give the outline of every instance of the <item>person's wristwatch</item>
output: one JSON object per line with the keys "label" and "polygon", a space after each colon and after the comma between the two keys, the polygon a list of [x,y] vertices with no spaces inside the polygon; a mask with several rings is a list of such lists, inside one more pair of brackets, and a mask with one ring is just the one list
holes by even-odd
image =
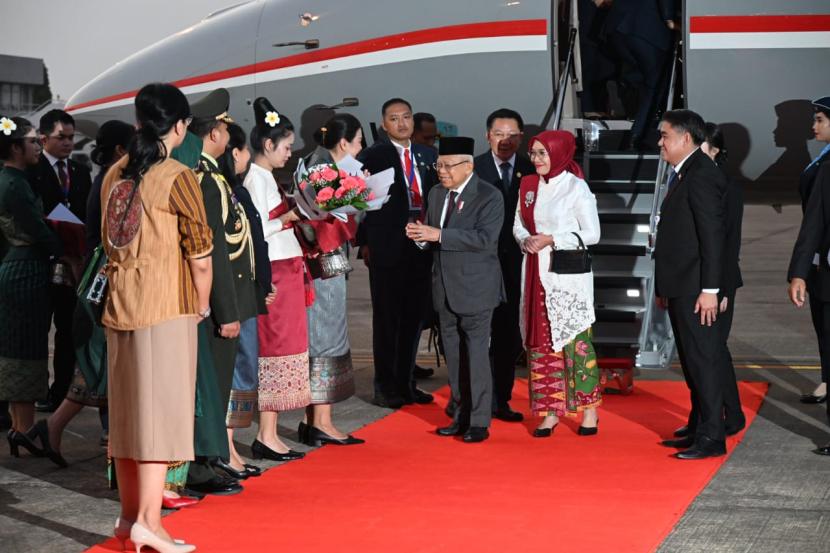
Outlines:
{"label": "person's wristwatch", "polygon": [[211,314],[211,309],[212,308],[208,307],[203,311],[201,311],[197,314],[203,319],[207,319]]}

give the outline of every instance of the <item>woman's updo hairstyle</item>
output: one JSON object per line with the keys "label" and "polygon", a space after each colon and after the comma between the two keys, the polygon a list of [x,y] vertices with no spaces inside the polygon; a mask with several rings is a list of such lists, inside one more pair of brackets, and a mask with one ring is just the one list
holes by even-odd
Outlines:
{"label": "woman's updo hairstyle", "polygon": [[241,183],[240,178],[235,171],[235,161],[233,157],[233,149],[243,150],[246,146],[246,134],[243,128],[235,123],[228,123],[227,128],[229,135],[229,141],[224,152],[218,161],[220,171],[231,186],[235,187]]}
{"label": "woman's updo hairstyle", "polygon": [[95,146],[91,153],[91,160],[97,165],[103,167],[109,165],[112,161],[117,146],[127,149],[136,132],[134,126],[119,120],[111,120],[104,123],[100,128],[97,133],[95,141]]}
{"label": "woman's updo hairstyle", "polygon": [[725,144],[723,133],[720,127],[714,123],[708,122],[705,125],[704,140],[711,147],[717,148],[718,152],[714,160],[719,165],[725,164],[728,158],[728,153]]}
{"label": "woman's updo hairstyle", "polygon": [[165,159],[168,153],[162,139],[177,123],[190,118],[190,107],[185,95],[176,87],[167,83],[150,83],[141,89],[135,99],[135,111],[138,128],[128,150],[129,160],[122,172],[123,177],[137,182],[151,166]]}
{"label": "woman's updo hairstyle", "polygon": [[294,130],[293,123],[284,115],[279,113],[272,105],[267,98],[259,97],[254,101],[253,106],[255,118],[255,125],[251,131],[250,144],[253,151],[258,154],[263,154],[265,142],[270,139],[276,145],[281,140],[288,137]]}
{"label": "woman's updo hairstyle", "polygon": [[34,128],[30,121],[21,117],[8,117],[0,116],[1,119],[11,122],[16,128],[7,135],[0,128],[0,160],[10,160],[12,157],[12,149],[14,145],[23,151],[24,145],[24,137]]}
{"label": "woman's updo hairstyle", "polygon": [[334,149],[342,138],[349,142],[351,142],[362,128],[358,119],[354,115],[343,113],[334,116],[327,121],[324,126],[314,132],[314,140],[321,146],[328,150]]}

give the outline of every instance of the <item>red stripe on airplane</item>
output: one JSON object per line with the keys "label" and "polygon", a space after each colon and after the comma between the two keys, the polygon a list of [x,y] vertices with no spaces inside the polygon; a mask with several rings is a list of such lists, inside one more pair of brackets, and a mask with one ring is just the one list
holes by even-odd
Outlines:
{"label": "red stripe on airplane", "polygon": [[[463,24],[426,29],[375,38],[287,56],[262,62],[177,80],[172,83],[179,87],[184,87],[262,72],[357,55],[416,45],[455,40],[482,38],[532,35],[547,35],[547,19],[536,19]],[[138,89],[77,104],[64,109],[70,111],[133,97],[137,94]]]}
{"label": "red stripe on airplane", "polygon": [[814,32],[830,31],[830,14],[816,14],[814,15],[759,15],[737,16],[691,16],[690,21],[690,33],[727,33]]}

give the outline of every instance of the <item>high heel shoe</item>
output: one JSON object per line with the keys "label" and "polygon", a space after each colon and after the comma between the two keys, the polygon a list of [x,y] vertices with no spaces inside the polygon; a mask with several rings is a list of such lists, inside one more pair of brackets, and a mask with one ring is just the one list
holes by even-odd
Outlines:
{"label": "high heel shoe", "polygon": [[44,453],[41,449],[37,447],[27,434],[11,429],[7,432],[7,438],[10,449],[10,456],[19,457],[19,447],[21,446],[28,450],[31,455],[38,457],[43,457]]}
{"label": "high heel shoe", "polygon": [[43,451],[50,460],[61,468],[68,468],[68,463],[62,456],[60,452],[52,448],[49,439],[49,432],[47,419],[42,419],[37,422],[27,434],[34,432],[34,435],[40,439]]}
{"label": "high heel shoe", "polygon": [[335,438],[323,431],[313,426],[309,426],[308,429],[305,444],[310,446],[317,447],[326,444],[341,445],[341,446],[362,444],[366,441],[349,435],[343,439]]}
{"label": "high heel shoe", "polygon": [[[119,517],[116,520],[113,532],[114,537],[120,541],[122,551],[126,549],[126,543],[130,538],[131,529],[134,523]],[[184,540],[174,539],[174,543],[180,545],[185,544]]]}
{"label": "high heel shoe", "polygon": [[280,453],[269,448],[257,439],[255,439],[251,446],[253,460],[263,459],[263,458],[276,461],[290,461],[303,458],[305,455],[304,453],[295,451],[290,449],[285,453]]}
{"label": "high heel shoe", "polygon": [[538,438],[545,438],[550,437],[559,423],[558,422],[549,428],[538,428],[534,429],[533,433],[533,437]]}
{"label": "high heel shoe", "polygon": [[583,436],[590,436],[598,434],[598,426],[599,418],[596,422],[597,426],[591,427],[585,427],[580,425],[578,429],[578,435]]}
{"label": "high heel shoe", "polygon": [[156,550],[159,553],[189,553],[195,550],[196,546],[191,544],[171,542],[158,536],[136,521],[132,526],[130,530],[129,538],[134,544],[136,553],[140,553],[141,549],[146,546]]}
{"label": "high heel shoe", "polygon": [[162,508],[167,509],[176,510],[185,507],[192,506],[198,503],[201,500],[194,497],[181,496],[176,498],[164,496],[162,498]]}

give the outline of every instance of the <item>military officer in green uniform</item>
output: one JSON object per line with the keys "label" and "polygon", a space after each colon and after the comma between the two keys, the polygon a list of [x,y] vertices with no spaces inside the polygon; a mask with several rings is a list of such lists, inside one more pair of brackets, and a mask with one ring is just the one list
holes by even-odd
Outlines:
{"label": "military officer in green uniform", "polygon": [[196,172],[199,178],[204,199],[206,216],[214,235],[213,264],[213,281],[210,300],[211,311],[208,338],[213,361],[218,397],[209,393],[201,402],[201,417],[196,417],[195,446],[196,460],[191,463],[188,473],[187,488],[195,492],[227,495],[241,491],[240,483],[223,471],[217,473],[213,467],[225,468],[229,459],[228,440],[225,419],[232,383],[240,329],[240,322],[256,316],[259,297],[255,280],[254,254],[249,222],[242,205],[238,203],[229,185],[220,171],[216,159],[224,153],[229,137],[227,126],[232,120],[228,115],[229,95],[226,89],[217,89],[191,106],[193,117],[189,130],[203,141],[202,152]]}

